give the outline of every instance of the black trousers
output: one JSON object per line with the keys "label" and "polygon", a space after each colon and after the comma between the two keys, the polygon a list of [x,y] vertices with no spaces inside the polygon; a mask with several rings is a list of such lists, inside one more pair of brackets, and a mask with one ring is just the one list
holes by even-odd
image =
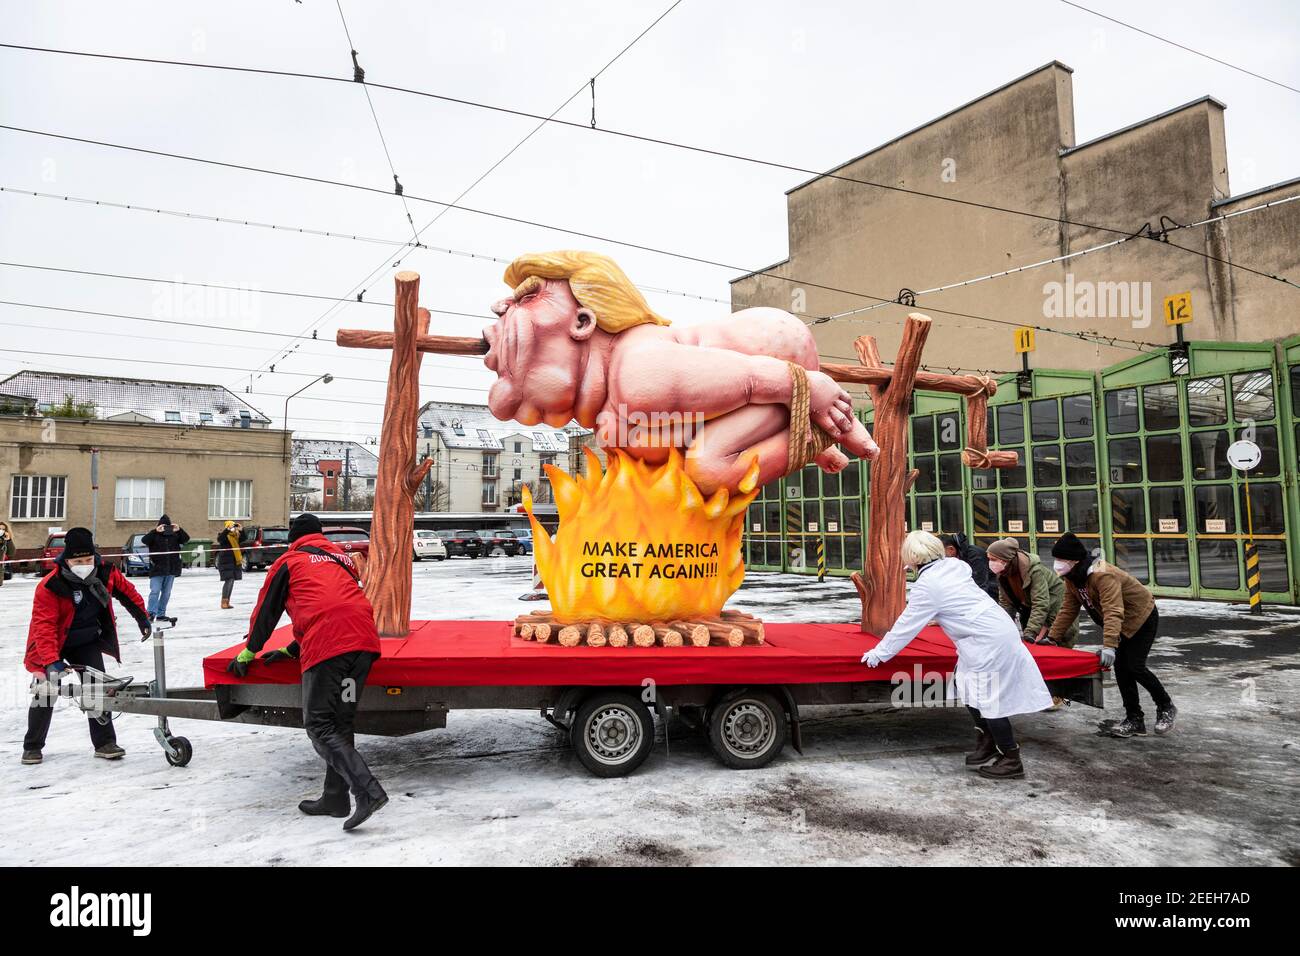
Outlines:
{"label": "black trousers", "polygon": [[1144,718],[1138,690],[1139,685],[1147,690],[1158,710],[1166,709],[1172,702],[1160,681],[1147,667],[1147,659],[1158,631],[1158,610],[1153,607],[1146,621],[1133,635],[1121,639],[1115,657],[1114,674],[1127,717],[1138,719]]}
{"label": "black trousers", "polygon": [[[28,728],[23,744],[25,751],[39,751],[44,748],[51,723],[57,698],[47,700],[33,699],[28,710]],[[63,659],[69,664],[92,667],[104,672],[105,664],[102,652],[95,644],[64,648]],[[106,723],[101,724],[95,716],[88,716],[88,723],[92,745],[97,748],[105,744],[117,742],[111,716]]]}
{"label": "black trousers", "polygon": [[343,654],[318,663],[303,673],[301,686],[304,726],[314,748],[327,765],[323,796],[327,800],[347,797],[348,792],[380,797],[384,791],[354,746],[354,729],[356,711],[362,690],[376,654],[357,651]]}
{"label": "black trousers", "polygon": [[978,709],[972,707],[968,707],[978,729],[983,732],[991,734],[995,743],[1001,751],[1006,752],[1016,747],[1014,732],[1009,718],[984,718]]}

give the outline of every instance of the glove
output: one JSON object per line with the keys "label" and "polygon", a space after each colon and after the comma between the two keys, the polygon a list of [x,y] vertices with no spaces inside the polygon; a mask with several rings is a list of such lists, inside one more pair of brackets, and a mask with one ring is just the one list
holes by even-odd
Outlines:
{"label": "glove", "polygon": [[147,640],[152,634],[152,622],[147,621],[141,622],[137,622],[140,631],[142,635],[142,640]]}
{"label": "glove", "polygon": [[270,651],[265,654],[260,658],[263,663],[270,665],[298,659],[295,646],[292,644],[282,648]]}
{"label": "glove", "polygon": [[1107,668],[1111,668],[1114,663],[1116,655],[1115,649],[1110,647],[1103,647],[1099,653],[1100,661],[1103,667]]}
{"label": "glove", "polygon": [[59,660],[46,666],[45,671],[47,680],[54,684],[58,684],[67,668],[66,662]]}
{"label": "glove", "polygon": [[255,658],[255,654],[247,648],[241,651],[239,655],[229,663],[226,670],[230,673],[242,679],[247,675],[248,670],[248,666]]}
{"label": "glove", "polygon": [[866,664],[872,668],[877,668],[883,659],[877,649],[872,649],[863,655],[861,662]]}

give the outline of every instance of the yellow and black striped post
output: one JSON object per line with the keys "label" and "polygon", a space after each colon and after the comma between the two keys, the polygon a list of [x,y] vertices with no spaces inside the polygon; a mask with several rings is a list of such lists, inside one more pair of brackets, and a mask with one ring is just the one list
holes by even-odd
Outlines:
{"label": "yellow and black striped post", "polygon": [[819,536],[817,543],[817,578],[819,583],[823,582],[826,574],[825,545],[824,538]]}
{"label": "yellow and black striped post", "polygon": [[1247,520],[1247,537],[1244,550],[1246,571],[1246,580],[1251,614],[1262,614],[1261,591],[1261,579],[1258,554],[1253,538],[1253,518],[1248,477],[1243,477],[1246,516]]}

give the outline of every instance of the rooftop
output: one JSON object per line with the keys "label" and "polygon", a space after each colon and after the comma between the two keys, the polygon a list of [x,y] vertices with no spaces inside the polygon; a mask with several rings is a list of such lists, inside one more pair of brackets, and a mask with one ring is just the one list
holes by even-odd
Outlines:
{"label": "rooftop", "polygon": [[504,439],[518,434],[531,441],[533,451],[541,453],[559,453],[568,451],[570,435],[584,435],[588,431],[573,421],[560,428],[544,425],[527,426],[515,421],[503,422],[494,417],[486,406],[460,403],[429,402],[421,408],[419,419],[421,437],[431,437],[434,432],[439,433],[446,447],[463,449],[502,450]]}
{"label": "rooftop", "polygon": [[223,386],[215,385],[24,370],[0,382],[0,392],[34,401],[39,411],[47,412],[71,399],[74,404],[93,404],[95,418],[198,426],[203,425],[266,428],[271,420]]}
{"label": "rooftop", "polygon": [[360,478],[372,478],[377,476],[378,458],[371,449],[357,442],[308,439],[294,439],[293,444],[292,474],[317,474],[316,464],[321,460],[346,462],[349,476]]}

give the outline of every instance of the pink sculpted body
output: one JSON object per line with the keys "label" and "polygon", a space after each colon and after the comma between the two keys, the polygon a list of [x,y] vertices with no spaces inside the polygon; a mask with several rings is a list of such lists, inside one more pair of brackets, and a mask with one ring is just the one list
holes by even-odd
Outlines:
{"label": "pink sculpted body", "polygon": [[[870,460],[879,450],[864,426],[853,416],[851,396],[820,370],[815,343],[806,325],[791,314],[772,308],[750,308],[718,320],[686,328],[647,322],[612,333],[599,325],[596,313],[580,303],[567,279],[530,277],[492,307],[499,320],[485,329],[487,367],[498,374],[489,394],[489,407],[496,418],[561,427],[573,419],[594,430],[602,447],[618,446],[650,462],[663,461],[672,447],[685,453],[688,472],[706,494],[724,486],[734,492],[756,454],[761,485],[788,471],[789,410],[793,389],[788,362],[808,369],[810,419],[852,453]],[[823,470],[837,473],[849,460],[833,444],[815,459]]]}

